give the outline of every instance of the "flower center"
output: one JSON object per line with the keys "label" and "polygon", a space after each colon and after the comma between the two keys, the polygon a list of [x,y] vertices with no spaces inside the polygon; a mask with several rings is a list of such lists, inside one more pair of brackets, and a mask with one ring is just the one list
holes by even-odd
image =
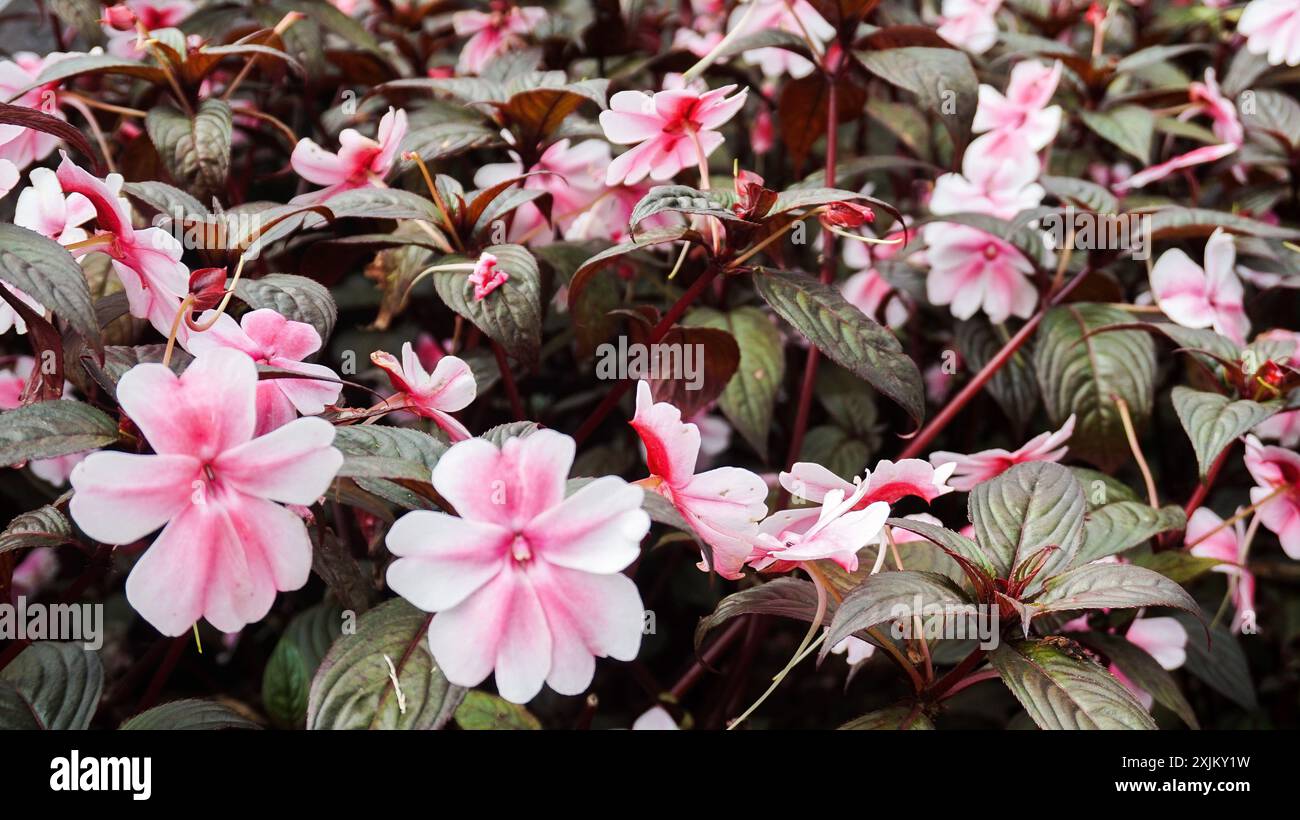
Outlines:
{"label": "flower center", "polygon": [[516,535],[511,546],[511,555],[514,560],[519,563],[527,563],[533,558],[532,553],[527,541],[522,535]]}
{"label": "flower center", "polygon": [[997,258],[999,252],[997,246],[993,243],[989,243],[984,246],[983,253],[986,259],[991,260]]}

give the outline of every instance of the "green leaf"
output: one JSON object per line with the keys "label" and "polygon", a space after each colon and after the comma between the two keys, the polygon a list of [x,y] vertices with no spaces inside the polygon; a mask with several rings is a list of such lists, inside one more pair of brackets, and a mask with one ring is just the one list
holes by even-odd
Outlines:
{"label": "green leaf", "polygon": [[1129,690],[1102,667],[1079,652],[1075,653],[1057,643],[1057,638],[1041,641],[1026,641],[1001,644],[988,658],[1014,696],[1018,699],[1033,721],[1042,729],[1156,729],[1154,721]]}
{"label": "green leaf", "polygon": [[838,727],[841,730],[897,730],[903,728],[902,724],[916,711],[907,730],[931,730],[935,728],[929,717],[922,712],[906,705],[897,705],[871,712],[854,719]]}
{"label": "green leaf", "polygon": [[523,706],[509,702],[497,696],[476,690],[470,690],[454,715],[456,724],[465,730],[542,730],[541,722]]}
{"label": "green leaf", "polygon": [[1121,553],[1134,547],[1163,532],[1183,529],[1186,525],[1186,516],[1179,506],[1167,506],[1157,510],[1145,503],[1133,501],[1120,501],[1102,506],[1089,512],[1086,517],[1084,543],[1073,561],[1076,566],[1087,564],[1100,558]]}
{"label": "green leaf", "polygon": [[1039,613],[1056,612],[1106,608],[1134,608],[1150,606],[1163,606],[1199,613],[1199,607],[1185,590],[1164,575],[1135,565],[1103,563],[1078,567],[1048,580],[1043,593],[1033,604]]}
{"label": "green leaf", "polygon": [[936,112],[958,148],[963,148],[969,140],[978,97],[978,80],[969,59],[963,52],[953,49],[910,46],[906,47],[855,53],[867,70],[891,84],[910,91],[917,96],[918,106],[921,110]]}
{"label": "green leaf", "polygon": [[1119,213],[1119,200],[1104,186],[1079,178],[1044,175],[1039,178],[1039,183],[1050,194],[1061,200],[1097,213],[1112,214]]}
{"label": "green leaf", "polygon": [[892,332],[880,326],[843,298],[839,291],[804,274],[782,271],[756,273],[754,281],[759,294],[775,311],[832,360],[869,382],[879,391],[901,405],[919,426],[925,415],[924,387],[919,370]]}
{"label": "green leaf", "polygon": [[1152,112],[1140,105],[1122,105],[1108,111],[1079,110],[1079,114],[1085,125],[1095,133],[1146,165],[1151,165],[1150,153],[1156,118]]}
{"label": "green leaf", "polygon": [[98,706],[103,686],[103,669],[98,654],[75,643],[40,641],[26,647],[0,674],[0,728],[87,729]]}
{"label": "green leaf", "polygon": [[81,267],[69,252],[57,243],[33,231],[6,223],[0,223],[0,280],[26,293],[47,309],[64,319],[98,349],[101,345],[100,326],[97,320],[89,287]]}
{"label": "green leaf", "polygon": [[333,445],[344,454],[344,462],[338,473],[340,477],[403,479],[430,482],[433,467],[447,448],[445,444],[425,433],[415,429],[373,425],[352,425],[337,428]]}
{"label": "green leaf", "polygon": [[134,61],[120,59],[106,54],[80,54],[49,63],[34,82],[25,91],[61,82],[70,78],[86,74],[117,74],[140,78],[158,84],[165,80],[165,73],[158,67]]}
{"label": "green leaf", "polygon": [[861,439],[873,453],[879,449],[882,427],[879,422],[874,392],[866,382],[848,371],[832,363],[824,363],[818,367],[814,393],[831,418],[846,432]]}
{"label": "green leaf", "polygon": [[1182,623],[1190,638],[1186,646],[1187,658],[1184,668],[1219,693],[1230,699],[1248,711],[1256,711],[1259,706],[1248,663],[1237,637],[1222,625],[1214,624],[1210,627],[1210,637],[1208,643],[1194,637],[1209,619],[1204,612],[1198,610],[1196,617],[1182,613],[1174,613],[1174,617]]}
{"label": "green leaf", "polygon": [[160,705],[127,719],[118,727],[122,730],[200,730],[209,731],[229,729],[242,729],[249,730],[260,729],[258,725],[229,707],[215,701],[200,699],[182,699]]}
{"label": "green leaf", "polygon": [[1155,701],[1170,709],[1191,729],[1200,729],[1199,723],[1193,710],[1170,673],[1166,670],[1146,651],[1120,636],[1099,632],[1087,632],[1080,635],[1081,640],[1106,655],[1125,676],[1140,688],[1151,694]]}
{"label": "green leaf", "polygon": [[991,577],[1005,576],[1010,568],[1006,566],[997,566],[976,542],[958,533],[941,526],[910,518],[891,518],[886,521],[890,525],[922,536],[938,546],[950,555],[970,562]]}
{"label": "green leaf", "polygon": [[1262,403],[1246,400],[1233,401],[1229,397],[1214,393],[1194,390],[1181,386],[1175,386],[1171,394],[1174,408],[1194,448],[1200,477],[1204,479],[1212,465],[1231,442],[1282,410],[1285,404],[1282,399]]}
{"label": "green leaf", "polygon": [[[786,576],[728,595],[721,600],[712,614],[700,620],[695,631],[695,647],[699,647],[709,632],[730,619],[746,614],[767,614],[812,623],[817,607],[817,593],[813,583]],[[828,607],[833,609],[833,603],[828,601]]]}
{"label": "green leaf", "polygon": [[223,191],[230,168],[232,131],[232,110],[225,100],[211,96],[200,102],[193,118],[169,104],[158,105],[149,111],[145,123],[149,136],[169,174],[183,187],[200,199]]}
{"label": "green leaf", "polygon": [[[395,188],[365,187],[342,192],[331,197],[324,206],[333,214],[335,220],[349,218],[392,219],[419,219],[436,224],[441,224],[441,216],[432,201],[411,192]],[[318,227],[316,219],[309,219],[306,227]]]}
{"label": "green leaf", "polygon": [[704,191],[681,185],[663,185],[653,187],[635,206],[629,218],[629,227],[634,230],[640,222],[655,215],[665,213],[678,213],[709,216],[724,220],[743,221],[727,205],[720,197],[718,192]]}
{"label": "green leaf", "polygon": [[1195,556],[1183,551],[1167,550],[1162,552],[1133,556],[1131,560],[1138,565],[1159,573],[1179,584],[1187,584],[1224,562],[1217,559]]}
{"label": "green leaf", "polygon": [[[398,156],[402,157],[409,152],[418,154],[427,164],[482,148],[495,147],[502,144],[500,132],[480,122],[459,120],[450,122],[438,122],[409,132],[399,148]],[[401,168],[405,170],[415,166],[414,160],[402,160]]]}
{"label": "green leaf", "polygon": [[273,273],[254,279],[242,278],[235,288],[235,295],[254,309],[265,308],[273,309],[290,319],[311,324],[320,335],[323,343],[329,339],[336,322],[338,311],[337,306],[328,288],[306,277],[291,274]]}
{"label": "green leaf", "polygon": [[1067,304],[1048,311],[1038,330],[1034,361],[1046,409],[1053,424],[1059,428],[1072,413],[1077,420],[1069,445],[1071,454],[1085,459],[1109,473],[1131,458],[1116,398],[1126,401],[1135,428],[1141,431],[1149,417],[1153,402],[1155,371],[1155,344],[1147,333],[1137,330],[1114,330],[1092,334],[1098,328],[1130,321],[1125,312],[1101,304]]}
{"label": "green leaf", "polygon": [[326,601],[301,612],[292,619],[276,646],[264,670],[262,684],[262,698],[264,706],[273,719],[285,726],[300,725],[306,714],[310,683],[322,659],[331,645],[341,634],[344,611],[336,604]]}
{"label": "green leaf", "polygon": [[0,534],[0,553],[28,547],[49,547],[71,542],[73,538],[72,526],[65,515],[54,506],[46,505],[35,510],[15,516]]}
{"label": "green leaf", "polygon": [[356,623],[356,633],[340,637],[326,654],[311,684],[307,717],[308,729],[440,729],[453,715],[466,691],[447,682],[429,651],[427,639],[428,616],[401,599],[393,599],[363,614]]}
{"label": "green leaf", "polygon": [[103,447],[116,441],[118,432],[117,424],[101,411],[87,404],[72,400],[61,399],[38,402],[0,413],[0,465],[15,465],[32,459],[47,458],[78,453]]}
{"label": "green leaf", "polygon": [[807,431],[799,455],[799,460],[820,464],[847,481],[861,475],[875,449],[872,443],[845,430],[837,425],[830,424],[817,426]]}
{"label": "green leaf", "polygon": [[978,543],[998,568],[1013,572],[1027,558],[1046,547],[1056,548],[1043,565],[1035,581],[1026,591],[1031,591],[1047,579],[1069,566],[1082,542],[1086,504],[1078,482],[1067,468],[1051,462],[1031,462],[1018,465],[991,480],[977,485],[970,493],[968,507]]}
{"label": "green leaf", "polygon": [[948,577],[931,572],[897,571],[871,575],[844,598],[835,611],[820,653],[822,660],[830,653],[831,648],[853,633],[872,627],[882,622],[924,614],[915,610],[918,600],[923,608],[934,606],[943,608],[946,617],[959,617],[965,612],[975,613],[975,607]]}
{"label": "green leaf", "polygon": [[1235,214],[1200,208],[1189,208],[1181,206],[1165,206],[1150,212],[1150,236],[1152,241],[1161,240],[1208,237],[1216,228],[1223,228],[1229,232],[1268,239],[1289,240],[1294,241],[1300,238],[1300,231],[1283,225],[1274,225]]}
{"label": "green leaf", "polygon": [[776,396],[784,378],[785,360],[780,333],[766,313],[756,307],[746,306],[724,313],[708,308],[698,308],[687,315],[683,324],[721,329],[731,334],[739,347],[740,359],[736,373],[727,384],[718,401],[719,407],[740,433],[762,458],[766,458],[767,446]]}
{"label": "green leaf", "polygon": [[527,249],[518,245],[493,245],[483,251],[497,257],[499,267],[508,274],[509,280],[481,300],[474,298],[474,286],[465,272],[439,272],[434,274],[434,285],[441,299],[454,311],[472,323],[513,357],[527,365],[535,362],[540,348],[542,315],[540,274],[537,261]]}
{"label": "green leaf", "polygon": [[1254,107],[1241,118],[1248,129],[1257,129],[1277,138],[1288,153],[1300,145],[1300,104],[1291,96],[1272,89],[1259,89],[1254,92]]}
{"label": "green leaf", "polygon": [[[1022,348],[1014,353],[986,384],[985,388],[1017,429],[1024,428],[1039,404],[1039,390],[1030,359],[1030,351]],[[1005,327],[993,325],[982,319],[960,322],[957,326],[955,339],[961,355],[973,372],[978,372],[1002,349],[1010,338]]]}

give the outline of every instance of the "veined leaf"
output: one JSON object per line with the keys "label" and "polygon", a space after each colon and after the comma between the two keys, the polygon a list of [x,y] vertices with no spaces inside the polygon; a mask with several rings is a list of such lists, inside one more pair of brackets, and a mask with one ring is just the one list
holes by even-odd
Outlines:
{"label": "veined leaf", "polygon": [[1084,542],[1074,560],[1074,566],[1083,565],[1103,557],[1118,554],[1132,548],[1161,533],[1185,528],[1187,518],[1179,506],[1167,506],[1157,510],[1145,503],[1132,501],[1120,501],[1102,506],[1087,513]]}
{"label": "veined leaf", "polygon": [[[507,353],[526,364],[534,363],[540,349],[542,316],[540,275],[537,261],[527,249],[518,245],[493,245],[483,251],[497,257],[499,268],[509,275],[509,280],[481,300],[474,297],[475,286],[464,272],[440,272],[434,274],[434,284],[439,296],[451,309],[471,322],[490,338],[501,345]],[[444,261],[453,261],[456,257],[446,257]]]}
{"label": "veined leaf", "polygon": [[979,544],[996,565],[1013,571],[1032,555],[1047,547],[1056,548],[1045,561],[1035,580],[1025,591],[1030,593],[1049,578],[1069,566],[1082,543],[1086,503],[1077,481],[1067,468],[1051,462],[1031,462],[1018,465],[991,480],[977,485],[970,494],[968,503],[969,513]]}
{"label": "veined leaf", "polygon": [[27,647],[0,674],[0,728],[87,729],[98,706],[103,686],[103,670],[98,654],[75,643],[40,641]]}
{"label": "veined leaf", "polygon": [[1107,608],[1134,608],[1150,606],[1165,606],[1199,614],[1199,608],[1189,594],[1180,586],[1165,576],[1137,565],[1102,563],[1078,567],[1048,580],[1044,586],[1044,591],[1032,605],[1041,613]]}
{"label": "veined leaf", "polygon": [[963,617],[976,612],[975,607],[948,577],[934,573],[911,571],[898,571],[871,575],[842,601],[836,609],[819,656],[824,659],[836,644],[859,630],[867,629],[885,621],[931,614],[915,611],[918,604],[924,609],[935,608],[935,612],[942,611],[945,617]]}
{"label": "veined leaf", "polygon": [[73,400],[59,399],[39,402],[0,413],[0,465],[14,465],[33,459],[67,455],[100,448],[115,441],[118,433],[117,424],[105,414],[92,406]]}
{"label": "veined leaf", "polygon": [[1070,652],[1071,642],[1063,647],[1058,639],[1003,643],[989,655],[990,662],[1035,723],[1042,729],[1156,729],[1154,721],[1129,690],[1102,667],[1079,652]]}
{"label": "veined leaf", "polygon": [[1204,479],[1212,465],[1229,444],[1284,408],[1285,402],[1279,399],[1263,403],[1246,400],[1234,400],[1219,394],[1194,390],[1176,385],[1171,394],[1173,404],[1182,425],[1190,439],[1196,454],[1200,478]]}

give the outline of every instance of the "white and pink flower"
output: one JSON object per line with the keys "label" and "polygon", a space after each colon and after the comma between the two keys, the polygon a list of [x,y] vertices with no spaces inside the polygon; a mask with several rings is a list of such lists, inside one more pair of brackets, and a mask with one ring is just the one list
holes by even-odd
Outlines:
{"label": "white and pink flower", "polygon": [[548,17],[544,8],[532,6],[528,7],[508,6],[504,3],[493,3],[491,12],[463,11],[452,14],[452,24],[457,35],[469,38],[462,50],[457,65],[458,72],[462,74],[479,74],[491,59],[523,43],[523,36],[531,32]]}
{"label": "white and pink flower", "polygon": [[397,558],[387,569],[388,586],[418,608],[435,613],[428,632],[430,650],[448,681],[463,686],[475,686],[494,672],[500,695],[514,703],[528,702],[547,684],[560,694],[575,695],[585,690],[594,675],[594,657],[634,660],[640,647],[644,608],[635,583],[620,572],[637,559],[651,520],[641,508],[643,490],[614,476],[595,479],[566,498],[566,480],[576,452],[573,439],[548,429],[508,440],[500,448],[482,438],[458,442],[441,457],[432,474],[432,485],[460,517],[433,511],[412,511],[397,521],[387,535],[388,548]]}
{"label": "white and pink flower", "polygon": [[1072,414],[1059,430],[1041,433],[1014,452],[999,448],[986,450],[968,455],[945,451],[937,451],[931,454],[930,461],[937,466],[946,464],[952,466],[954,471],[950,483],[955,490],[969,492],[977,485],[996,477],[1017,464],[1039,461],[1058,462],[1068,453],[1067,442],[1072,434],[1076,417]]}
{"label": "white and pink flower", "polygon": [[432,420],[454,441],[469,439],[471,435],[467,428],[451,415],[469,405],[476,397],[477,385],[469,365],[459,357],[447,355],[439,358],[431,374],[427,371],[409,342],[403,345],[401,363],[391,354],[381,351],[372,353],[371,359],[374,364],[384,370],[397,393],[388,400],[388,406],[406,410]]}
{"label": "white and pink flower", "polygon": [[337,153],[327,151],[314,141],[306,138],[299,140],[291,156],[291,164],[295,172],[309,182],[327,187],[294,198],[291,202],[306,204],[323,203],[339,193],[364,187],[386,187],[384,180],[390,171],[408,129],[406,111],[391,108],[380,120],[376,139],[367,138],[355,129],[344,129],[339,135],[339,149]]}
{"label": "white and pink flower", "polygon": [[131,606],[164,635],[181,635],[202,617],[223,632],[234,632],[266,616],[278,591],[296,590],[307,581],[311,566],[311,545],[303,520],[281,504],[312,505],[325,491],[344,460],[332,444],[335,429],[321,418],[296,419],[269,434],[255,438],[257,371],[251,358],[235,350],[217,350],[193,362],[180,377],[161,364],[137,364],[120,379],[117,400],[153,449],[153,455],[103,451],[92,453],[72,471],[71,517],[90,537],[108,544],[128,544],[164,528],[127,577],[126,592]]}
{"label": "white and pink flower", "polygon": [[1232,236],[1221,229],[1215,230],[1206,243],[1203,268],[1195,263],[1180,249],[1171,249],[1161,255],[1150,273],[1152,293],[1158,305],[1173,322],[1188,328],[1211,328],[1239,344],[1244,344],[1251,325],[1243,307],[1244,288],[1235,270],[1235,248]]}
{"label": "white and pink flower", "polygon": [[1292,0],[1253,0],[1245,8],[1237,24],[1237,32],[1247,38],[1246,49],[1252,53],[1265,56],[1270,65],[1300,66],[1300,4]]}
{"label": "white and pink flower", "polygon": [[1005,95],[988,84],[980,84],[978,104],[972,127],[974,133],[1016,134],[1034,151],[1042,150],[1055,139],[1061,122],[1062,111],[1059,106],[1048,106],[1059,83],[1063,65],[1057,60],[1050,68],[1035,60],[1023,60],[1012,68]]}
{"label": "white and pink flower", "polygon": [[1245,464],[1257,486],[1250,491],[1251,502],[1257,506],[1256,514],[1262,525],[1276,534],[1285,553],[1291,558],[1300,560],[1300,455],[1281,447],[1264,445],[1252,434],[1246,437]]}
{"label": "white and pink flower", "polygon": [[734,84],[702,92],[691,88],[675,88],[651,94],[637,91],[620,91],[610,99],[610,109],[600,113],[600,123],[607,138],[613,143],[635,146],[613,160],[606,173],[606,185],[633,185],[648,177],[661,181],[670,179],[684,168],[696,166],[722,145],[724,138],[717,130],[734,116],[745,104],[747,88],[729,97],[737,88]]}
{"label": "white and pink flower", "polygon": [[1212,569],[1228,575],[1235,612],[1232,628],[1234,632],[1239,632],[1244,624],[1254,620],[1254,609],[1255,577],[1244,565],[1245,557],[1245,523],[1241,519],[1228,526],[1224,526],[1224,520],[1207,507],[1198,507],[1188,521],[1185,534],[1185,544],[1190,546],[1189,553],[1194,556],[1214,559],[1223,562]]}
{"label": "white and pink flower", "polygon": [[927,299],[934,305],[948,305],[953,315],[960,319],[968,319],[982,310],[994,324],[1004,322],[1011,316],[1029,318],[1038,303],[1038,293],[1031,281],[1033,266],[1017,249],[1003,239],[973,227],[949,223],[931,223],[922,228],[931,269],[926,278]]}

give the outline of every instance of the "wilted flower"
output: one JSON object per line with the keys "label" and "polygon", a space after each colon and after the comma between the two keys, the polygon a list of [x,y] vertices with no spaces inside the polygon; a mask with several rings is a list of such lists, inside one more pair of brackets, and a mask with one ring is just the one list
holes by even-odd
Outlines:
{"label": "wilted flower", "polygon": [[826,559],[835,562],[850,572],[856,571],[858,564],[857,552],[876,539],[890,514],[890,505],[882,500],[861,505],[870,488],[869,482],[860,482],[850,495],[838,487],[824,493],[821,507],[814,518],[808,515],[806,510],[790,510],[776,513],[761,523],[754,541],[755,554],[749,561],[758,570],[766,569],[779,561],[796,563]]}
{"label": "wilted flower", "polygon": [[429,647],[442,672],[455,684],[474,687],[495,670],[497,689],[504,698],[521,704],[535,697],[544,681],[559,694],[579,694],[591,683],[595,656],[634,660],[642,638],[643,606],[636,585],[620,572],[640,555],[640,542],[650,527],[649,516],[641,509],[642,489],[613,476],[597,478],[566,497],[566,481],[575,453],[573,438],[542,429],[524,438],[510,438],[500,447],[477,437],[454,445],[439,460],[432,474],[432,485],[460,517],[432,511],[408,512],[392,526],[385,541],[397,559],[387,569],[388,586],[419,608],[436,613],[429,626]]}
{"label": "wilted flower", "polygon": [[508,281],[510,277],[506,271],[500,267],[496,256],[489,253],[482,253],[476,262],[473,270],[469,276],[469,281],[474,284],[474,297],[476,301],[481,301],[503,284]]}

